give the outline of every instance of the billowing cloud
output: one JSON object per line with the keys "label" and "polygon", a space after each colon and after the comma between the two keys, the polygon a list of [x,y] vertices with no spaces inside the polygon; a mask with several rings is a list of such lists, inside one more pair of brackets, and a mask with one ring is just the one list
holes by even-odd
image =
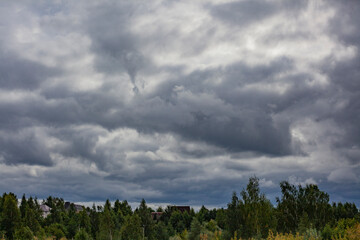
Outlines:
{"label": "billowing cloud", "polygon": [[286,2],[274,0],[264,1],[139,1],[135,2],[104,0],[100,1],[25,2],[3,1],[0,5],[0,158],[1,190],[43,196],[53,194],[75,201],[95,201],[118,198],[136,202],[143,197],[151,202],[222,206],[229,200],[232,190],[241,191],[250,176],[257,175],[264,190],[272,199],[279,191],[277,185],[282,179],[297,184],[317,183],[335,199],[359,202],[360,194],[352,189],[358,188],[360,169],[359,106],[360,32],[357,27],[359,2],[315,1]]}

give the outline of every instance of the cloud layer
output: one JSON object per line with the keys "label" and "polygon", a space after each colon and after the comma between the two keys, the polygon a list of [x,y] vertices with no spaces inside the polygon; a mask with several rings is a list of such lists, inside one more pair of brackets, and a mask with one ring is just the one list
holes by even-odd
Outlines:
{"label": "cloud layer", "polygon": [[24,2],[4,1],[0,3],[0,157],[0,190],[31,194],[43,197],[52,194],[74,201],[94,201],[117,198],[135,201],[145,197],[149,202],[193,204],[224,205],[229,199],[233,190],[240,191],[252,175],[257,174],[264,191],[272,198],[279,192],[278,181],[288,180],[297,184],[316,183],[336,200],[346,200],[360,203],[359,181],[360,165],[360,52],[360,31],[356,25],[360,20],[360,4],[356,1],[303,1],[299,3],[286,3],[278,0],[260,1],[131,1],[86,1]]}

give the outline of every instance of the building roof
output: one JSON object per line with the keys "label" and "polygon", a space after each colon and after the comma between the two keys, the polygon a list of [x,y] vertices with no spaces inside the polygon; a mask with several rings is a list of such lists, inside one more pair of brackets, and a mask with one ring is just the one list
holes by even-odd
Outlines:
{"label": "building roof", "polygon": [[71,206],[71,204],[73,204],[75,208],[75,209],[77,212],[82,211],[83,207],[82,205],[74,204],[69,202],[65,202],[64,206],[65,208],[65,210],[69,210]]}
{"label": "building roof", "polygon": [[41,204],[40,207],[41,211],[44,212],[50,212],[51,208],[48,206],[44,204]]}
{"label": "building roof", "polygon": [[190,212],[190,206],[173,206],[176,207],[181,213],[182,211],[182,213],[186,211],[186,212]]}

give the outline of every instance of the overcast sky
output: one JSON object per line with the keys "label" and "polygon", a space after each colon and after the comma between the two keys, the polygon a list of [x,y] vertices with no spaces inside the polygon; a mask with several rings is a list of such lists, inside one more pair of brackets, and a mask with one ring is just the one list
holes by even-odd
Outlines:
{"label": "overcast sky", "polygon": [[107,198],[135,202],[143,198],[152,203],[163,203],[218,206],[226,206],[233,191],[241,191],[250,176],[260,177],[261,188],[272,201],[280,194],[279,181],[287,180],[294,184],[314,183],[330,194],[332,201],[350,201],[360,205],[360,6],[359,0],[331,1],[250,0],[240,1],[218,0],[181,0],[91,1],[87,0],[67,1],[20,1],[2,0],[0,7],[0,192],[14,192],[20,196],[24,193],[42,198],[52,195],[79,202],[103,201]]}

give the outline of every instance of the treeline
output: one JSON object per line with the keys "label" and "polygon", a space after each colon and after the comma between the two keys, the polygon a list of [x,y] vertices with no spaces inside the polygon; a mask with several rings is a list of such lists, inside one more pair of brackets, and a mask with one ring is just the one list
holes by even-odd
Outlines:
{"label": "treeline", "polygon": [[116,200],[113,206],[108,199],[103,206],[84,207],[79,211],[73,203],[67,210],[63,199],[50,196],[41,202],[52,209],[47,217],[43,217],[43,213],[38,200],[24,195],[19,206],[15,195],[11,193],[4,193],[0,199],[0,236],[4,239],[19,239],[23,240],[38,239],[74,239],[113,240],[117,239],[126,240],[154,240],[181,239],[185,240],[206,239],[228,240],[233,239],[325,239],[360,239],[360,215],[359,211],[354,203],[329,203],[329,194],[319,190],[318,185],[295,186],[285,181],[280,183],[281,197],[276,199],[277,205],[273,206],[264,194],[260,192],[258,177],[252,177],[239,195],[234,192],[231,201],[226,208],[212,209],[210,210],[203,206],[197,213],[193,209],[180,211],[177,207],[171,206],[154,210],[147,206],[145,200],[133,211],[127,201]]}

